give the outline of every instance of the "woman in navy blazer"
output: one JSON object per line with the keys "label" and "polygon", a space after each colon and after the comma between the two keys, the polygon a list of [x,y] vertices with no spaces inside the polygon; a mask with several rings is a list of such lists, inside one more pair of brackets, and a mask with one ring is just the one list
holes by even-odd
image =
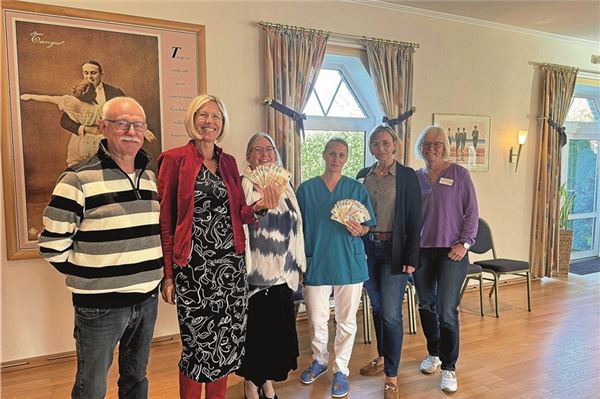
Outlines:
{"label": "woman in navy blazer", "polygon": [[374,375],[385,371],[384,399],[395,399],[398,395],[396,383],[403,337],[402,304],[409,275],[418,265],[421,217],[421,198],[418,180],[414,170],[404,166],[394,159],[398,141],[394,131],[389,125],[378,125],[371,131],[369,142],[369,147],[372,154],[377,160],[375,164],[360,171],[357,177],[367,187],[376,215],[377,222],[363,238],[368,261],[369,279],[365,284],[371,303],[377,341],[378,357],[360,369],[362,375]]}

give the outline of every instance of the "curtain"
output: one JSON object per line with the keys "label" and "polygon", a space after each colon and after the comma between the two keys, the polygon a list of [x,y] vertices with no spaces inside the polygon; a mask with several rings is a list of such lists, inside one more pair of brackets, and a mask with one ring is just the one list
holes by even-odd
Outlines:
{"label": "curtain", "polygon": [[[300,113],[304,108],[317,79],[325,54],[328,36],[326,32],[281,25],[263,25],[266,35],[266,45],[265,64],[267,88],[267,96]],[[267,132],[272,135],[278,148],[283,164],[292,174],[293,183],[296,187],[300,182],[300,132],[296,123],[290,118],[268,107],[267,114]]]}
{"label": "curtain", "polygon": [[[385,115],[390,119],[394,119],[412,107],[413,81],[413,57],[415,45],[399,42],[385,41],[373,39],[365,39],[370,74],[375,86],[377,95]],[[410,118],[394,127],[398,138],[397,159],[404,164],[408,163],[411,142],[410,135]]]}
{"label": "curtain", "polygon": [[570,106],[575,86],[578,69],[550,64],[542,64],[541,68],[544,78],[542,97],[542,123],[538,147],[537,184],[534,195],[534,202],[530,258],[533,277],[539,277],[556,275],[558,271],[559,216],[560,202],[559,195],[561,160],[561,152],[559,142],[559,133],[548,124],[548,118],[553,119],[559,126],[563,126]]}

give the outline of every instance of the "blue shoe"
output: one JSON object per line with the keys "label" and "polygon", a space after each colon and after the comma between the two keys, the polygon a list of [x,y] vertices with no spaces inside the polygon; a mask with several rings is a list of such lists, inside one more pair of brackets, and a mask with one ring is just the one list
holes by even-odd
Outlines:
{"label": "blue shoe", "polygon": [[349,388],[349,383],[346,375],[339,371],[334,373],[332,386],[331,391],[331,396],[336,398],[348,396]]}
{"label": "blue shoe", "polygon": [[305,384],[310,384],[327,371],[327,366],[319,364],[317,361],[313,361],[309,367],[301,373],[300,381]]}

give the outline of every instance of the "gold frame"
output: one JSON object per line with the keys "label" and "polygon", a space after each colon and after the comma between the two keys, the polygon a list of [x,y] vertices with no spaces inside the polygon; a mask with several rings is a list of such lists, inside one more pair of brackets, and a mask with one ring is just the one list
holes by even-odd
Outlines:
{"label": "gold frame", "polygon": [[[14,61],[20,51],[9,52],[9,39],[11,35],[17,37],[15,32],[7,30],[13,28],[13,23],[21,17],[38,23],[47,24],[47,20],[56,21],[49,25],[59,28],[79,25],[80,29],[88,29],[92,36],[120,32],[156,37],[158,64],[147,66],[156,70],[159,81],[164,83],[168,74],[165,64],[178,62],[174,54],[169,54],[161,49],[163,44],[175,47],[178,39],[188,41],[195,44],[186,47],[191,55],[185,60],[193,66],[190,71],[186,71],[193,84],[187,88],[186,94],[176,101],[170,97],[166,101],[167,94],[174,93],[173,89],[165,89],[162,84],[158,84],[159,125],[165,137],[161,141],[163,149],[173,145],[164,145],[168,137],[176,142],[181,139],[182,134],[177,128],[183,129],[183,123],[179,123],[185,115],[184,106],[179,102],[183,97],[188,105],[190,95],[197,95],[206,92],[206,62],[205,27],[200,25],[66,7],[61,7],[22,2],[13,0],[2,0],[0,7],[2,17],[0,23],[0,36],[2,43],[0,51],[0,84],[3,88],[0,92],[1,110],[2,168],[7,256],[9,260],[25,259],[37,257],[35,242],[26,234],[29,224],[25,216],[29,211],[28,204],[21,192],[25,193],[24,188],[27,175],[24,167],[18,163],[17,159],[24,159],[23,155],[17,152],[25,153],[27,147],[14,137],[21,129],[23,119],[20,114],[19,101],[20,88],[11,94],[11,87],[19,87],[20,76],[12,71],[21,65]],[[52,75],[44,76],[41,72],[39,80],[57,79]],[[164,110],[176,109],[177,114],[168,115]]]}

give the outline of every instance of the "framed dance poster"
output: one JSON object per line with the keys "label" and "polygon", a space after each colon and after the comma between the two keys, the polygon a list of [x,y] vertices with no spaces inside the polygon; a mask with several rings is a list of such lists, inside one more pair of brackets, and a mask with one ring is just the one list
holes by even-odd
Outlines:
{"label": "framed dance poster", "polygon": [[489,167],[489,163],[491,126],[491,116],[479,115],[451,114],[437,113],[432,116],[434,124],[442,126],[449,139],[450,145],[450,153],[448,157],[449,161],[454,162],[463,166],[471,171],[488,171]]}
{"label": "framed dance poster", "polygon": [[[22,259],[36,256],[36,241],[42,230],[42,214],[58,178],[65,169],[94,153],[101,138],[99,131],[94,129],[102,102],[119,95],[134,97],[144,107],[150,133],[143,146],[154,161],[150,167],[156,169],[156,159],[163,149],[184,144],[187,140],[184,123],[187,106],[198,94],[206,92],[205,26],[79,9],[3,0],[1,4],[2,19],[1,74],[2,156],[7,252],[8,259]],[[88,96],[81,95],[81,86],[88,86]]]}

